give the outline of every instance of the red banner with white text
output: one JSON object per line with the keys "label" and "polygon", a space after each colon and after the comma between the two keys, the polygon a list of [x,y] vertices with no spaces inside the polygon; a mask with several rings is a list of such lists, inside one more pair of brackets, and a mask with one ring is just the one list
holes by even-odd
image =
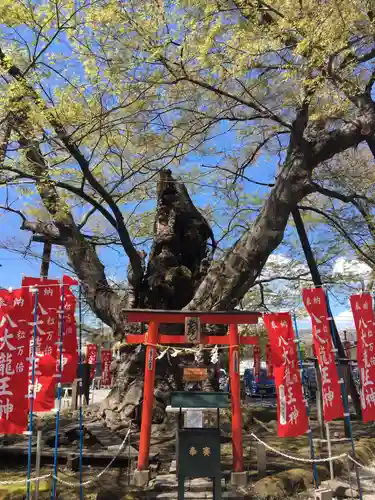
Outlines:
{"label": "red banner with white text", "polygon": [[[37,327],[36,342],[35,376],[34,385],[34,396],[33,411],[38,412],[51,411],[55,405],[55,388],[57,381],[56,375],[57,353],[57,343],[59,339],[59,323],[60,289],[60,284],[58,280],[52,280],[44,278],[24,277],[22,280],[22,287],[38,287]],[[31,362],[29,370],[29,385],[32,381]],[[33,335],[31,335],[30,348],[30,358],[32,353]]]}
{"label": "red banner with white text", "polygon": [[315,350],[321,374],[324,420],[329,422],[337,418],[343,417],[344,412],[338,375],[329,328],[329,323],[325,293],[322,288],[313,288],[311,289],[303,289],[302,292],[303,303],[311,318],[312,324],[312,332]]}
{"label": "red banner with white text", "polygon": [[63,323],[63,333],[62,376],[61,380],[63,384],[71,383],[76,379],[77,375],[78,358],[77,331],[76,321],[75,317],[76,299],[68,285],[64,285],[64,314],[62,319]]}
{"label": "red banner with white text", "polygon": [[103,386],[108,387],[111,385],[112,378],[110,370],[110,368],[112,361],[112,351],[110,350],[103,350],[102,348],[101,353],[101,382]]}
{"label": "red banner with white text", "polygon": [[0,434],[21,434],[28,428],[28,354],[32,319],[33,301],[28,289],[18,289],[11,292],[0,290]]}
{"label": "red banner with white text", "polygon": [[357,358],[360,375],[361,385],[361,395],[362,417],[364,422],[375,420],[375,394],[374,390],[375,380],[375,355],[374,344],[375,340],[374,331],[375,333],[374,318],[373,303],[371,294],[363,293],[364,294],[352,295],[350,301],[356,329],[357,335]]}
{"label": "red banner with white text", "polygon": [[270,348],[272,353],[274,375],[277,393],[278,407],[278,435],[281,437],[293,437],[301,435],[307,432],[308,428],[308,417],[303,392],[299,368],[297,349],[291,318],[288,313],[280,313],[276,314],[268,314],[264,315],[264,321],[269,337]]}
{"label": "red banner with white text", "polygon": [[90,377],[91,381],[92,381],[95,375],[96,371],[97,355],[98,347],[96,344],[87,344],[86,348],[87,348],[86,354],[87,358],[87,362],[91,365],[90,368]]}

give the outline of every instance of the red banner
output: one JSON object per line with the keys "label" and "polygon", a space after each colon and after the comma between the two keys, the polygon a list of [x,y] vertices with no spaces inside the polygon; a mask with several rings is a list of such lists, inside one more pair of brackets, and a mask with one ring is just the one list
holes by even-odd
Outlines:
{"label": "red banner", "polygon": [[21,434],[27,430],[28,422],[28,354],[30,338],[31,325],[33,318],[32,312],[33,306],[32,297],[27,289],[18,289],[11,292],[0,290],[0,434]]}
{"label": "red banner", "polygon": [[110,367],[112,360],[112,354],[111,350],[103,350],[102,348],[101,353],[101,368],[102,372],[101,377],[101,382],[103,386],[110,386],[112,377],[111,376]]}
{"label": "red banner", "polygon": [[98,346],[95,344],[87,344],[87,362],[91,365],[90,370],[90,378],[92,382],[96,372],[97,354]]}
{"label": "red banner", "polygon": [[79,282],[75,279],[67,275],[63,275],[62,281],[65,286],[66,284],[69,288],[71,286],[75,286],[79,285]]}
{"label": "red banner", "polygon": [[78,358],[77,331],[75,316],[76,300],[68,285],[64,285],[64,305],[63,328],[63,333],[62,378],[61,380],[63,384],[71,383],[76,379],[77,375]]}
{"label": "red banner", "polygon": [[272,378],[273,376],[273,367],[272,356],[272,352],[270,344],[267,344],[266,347],[266,362],[267,376],[268,378]]}
{"label": "red banner", "polygon": [[261,358],[261,354],[260,347],[256,346],[254,346],[253,349],[253,355],[254,371],[254,375],[255,379],[259,378],[260,376]]}
{"label": "red banner", "polygon": [[325,294],[323,288],[313,288],[311,289],[303,289],[302,294],[304,305],[311,318],[312,324],[312,331],[315,350],[320,369],[322,381],[322,389],[324,416],[325,421],[329,422],[337,418],[343,417],[344,412],[339,381],[334,354],[332,348],[332,342],[329,330],[329,324]]}
{"label": "red banner", "polygon": [[[38,412],[51,411],[55,405],[55,388],[57,381],[56,375],[57,353],[57,343],[59,339],[59,317],[58,310],[60,303],[60,284],[58,280],[53,280],[41,278],[25,277],[22,280],[22,286],[27,287],[38,286],[37,330],[36,341],[35,377],[34,386],[34,398],[33,411]],[[29,374],[29,382],[31,385],[31,365],[30,363]],[[30,343],[30,355],[32,352],[33,338]]]}
{"label": "red banner", "polygon": [[264,323],[269,335],[270,346],[271,348],[278,403],[278,435],[281,437],[294,437],[304,434],[308,429],[308,419],[302,386],[299,368],[297,349],[291,318],[288,313],[279,313],[277,314],[268,314],[264,315]]}
{"label": "red banner", "polygon": [[375,338],[374,334],[375,330],[373,304],[371,295],[366,293],[358,295],[351,295],[350,301],[356,329],[357,333],[357,355],[358,367],[360,372],[361,388],[361,395],[362,417],[364,422],[375,420],[375,394],[374,390],[375,380],[375,359],[374,344]]}

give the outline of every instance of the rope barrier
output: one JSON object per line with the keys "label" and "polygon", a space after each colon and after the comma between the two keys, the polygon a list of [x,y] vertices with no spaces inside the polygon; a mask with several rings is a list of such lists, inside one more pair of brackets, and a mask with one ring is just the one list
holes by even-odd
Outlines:
{"label": "rope barrier", "polygon": [[90,480],[84,482],[72,483],[65,481],[58,477],[54,475],[53,474],[54,479],[68,487],[74,487],[74,488],[82,486],[87,486],[90,484],[99,480],[101,476],[103,476],[111,466],[123,449],[130,434],[130,428],[129,428],[127,433],[116,454],[105,468],[94,478]]}
{"label": "rope barrier", "polygon": [[6,485],[21,484],[25,484],[38,481],[49,478],[51,475],[52,474],[47,474],[42,476],[34,478],[17,480],[10,481],[0,481],[0,485]]}
{"label": "rope barrier", "polygon": [[[43,480],[52,477],[58,482],[68,487],[77,488],[81,486],[85,487],[97,481],[106,473],[123,450],[126,443],[130,435],[130,428],[126,434],[117,452],[106,467],[94,478],[83,482],[77,482],[75,483],[64,480],[52,473],[46,474],[38,477],[27,479],[16,480],[0,481],[0,485],[4,485],[25,484]],[[287,459],[294,461],[308,463],[322,463],[347,458],[359,467],[375,475],[375,469],[364,465],[360,463],[347,453],[325,458],[319,458],[311,459],[292,456],[269,445],[256,436],[253,432],[249,435],[255,440],[265,446],[269,450]]]}
{"label": "rope barrier", "polygon": [[365,466],[361,464],[357,461],[350,455],[348,455],[349,460],[351,460],[354,464],[371,473],[375,475],[375,468],[370,468],[372,467]]}
{"label": "rope barrier", "polygon": [[268,445],[260,439],[253,433],[251,433],[251,437],[252,437],[257,441],[262,444],[268,449],[273,452],[288,459],[295,461],[310,463],[322,463],[331,461],[336,460],[350,456],[346,453],[343,453],[343,454],[326,458],[320,459],[311,459],[296,457],[287,454]]}
{"label": "rope barrier", "polygon": [[33,482],[40,481],[52,477],[57,481],[67,486],[77,488],[75,487],[86,486],[100,479],[100,477],[104,475],[112,465],[122,451],[130,434],[130,428],[129,428],[126,435],[117,452],[115,456],[111,460],[107,466],[94,478],[85,482],[71,483],[63,480],[53,473],[46,474],[38,477],[27,479],[16,480],[0,481],[0,485],[26,484]]}

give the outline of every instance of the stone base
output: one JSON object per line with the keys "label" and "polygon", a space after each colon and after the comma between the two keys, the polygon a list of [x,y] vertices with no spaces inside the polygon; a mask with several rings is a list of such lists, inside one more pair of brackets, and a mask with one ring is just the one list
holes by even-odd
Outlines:
{"label": "stone base", "polygon": [[333,494],[332,490],[326,489],[317,489],[319,490],[315,490],[315,500],[332,500],[333,498]]}
{"label": "stone base", "polygon": [[142,487],[147,486],[150,480],[150,472],[147,468],[147,470],[136,470],[134,471],[133,482],[135,486]]}
{"label": "stone base", "polygon": [[232,472],[231,475],[231,485],[237,487],[246,487],[248,482],[248,473],[246,472]]}
{"label": "stone base", "polygon": [[177,473],[176,464],[176,460],[172,460],[171,463],[169,473],[171,474],[175,474]]}

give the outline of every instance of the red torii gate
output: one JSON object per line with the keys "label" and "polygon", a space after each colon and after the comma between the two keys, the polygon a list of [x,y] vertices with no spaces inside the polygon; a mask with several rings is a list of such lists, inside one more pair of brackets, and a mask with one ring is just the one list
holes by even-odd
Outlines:
{"label": "red torii gate", "polygon": [[235,474],[244,472],[242,437],[242,422],[240,392],[239,345],[258,345],[259,339],[255,336],[241,336],[238,332],[238,324],[257,324],[261,313],[246,311],[216,312],[147,310],[138,309],[122,311],[127,315],[127,321],[131,323],[148,322],[148,331],[144,334],[127,334],[127,344],[146,344],[144,387],[144,394],[142,412],[140,442],[137,471],[147,471],[149,464],[149,455],[154,395],[155,371],[157,354],[156,349],[158,344],[189,344],[185,335],[173,335],[159,334],[159,325],[163,323],[186,323],[187,318],[199,318],[200,323],[206,324],[229,325],[228,334],[223,336],[215,335],[201,335],[198,341],[193,344],[208,345],[229,345],[231,403],[232,407],[232,431],[233,465]]}

